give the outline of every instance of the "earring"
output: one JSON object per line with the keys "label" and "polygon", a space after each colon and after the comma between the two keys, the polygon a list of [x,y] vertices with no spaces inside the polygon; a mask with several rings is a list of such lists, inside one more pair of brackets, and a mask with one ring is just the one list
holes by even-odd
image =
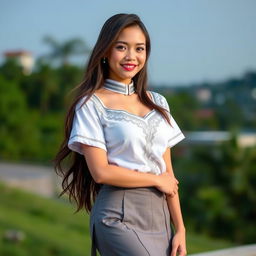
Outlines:
{"label": "earring", "polygon": [[103,64],[106,64],[106,58],[104,56],[103,60]]}

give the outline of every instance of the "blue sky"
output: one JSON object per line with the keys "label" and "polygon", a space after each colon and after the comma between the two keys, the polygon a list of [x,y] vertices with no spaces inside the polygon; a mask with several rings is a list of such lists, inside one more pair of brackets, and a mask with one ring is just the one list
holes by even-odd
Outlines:
{"label": "blue sky", "polygon": [[[129,13],[135,13],[139,15],[149,31],[152,42],[152,53],[150,58],[149,69],[150,80],[152,84],[165,85],[184,84],[211,81],[221,81],[233,77],[238,77],[248,70],[256,70],[256,0],[146,0],[134,1],[96,0],[92,1],[80,0],[46,0],[42,1],[34,0],[0,0],[0,51],[23,49],[31,51],[36,57],[46,53],[50,50],[42,41],[43,36],[50,35],[61,41],[71,38],[79,37],[86,41],[89,46],[93,47],[99,32],[105,20],[114,14],[122,12]],[[86,58],[81,56],[80,61],[81,65],[85,63]]]}

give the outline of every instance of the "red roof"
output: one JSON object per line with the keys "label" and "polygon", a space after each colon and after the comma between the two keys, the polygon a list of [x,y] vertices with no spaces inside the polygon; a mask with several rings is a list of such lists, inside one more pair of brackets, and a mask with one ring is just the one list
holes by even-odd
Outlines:
{"label": "red roof", "polygon": [[197,117],[202,118],[209,118],[213,116],[214,116],[214,111],[211,109],[203,109],[196,111],[196,113]]}
{"label": "red roof", "polygon": [[32,55],[32,53],[28,51],[22,50],[18,50],[14,51],[7,51],[3,53],[5,57],[16,57],[26,55]]}

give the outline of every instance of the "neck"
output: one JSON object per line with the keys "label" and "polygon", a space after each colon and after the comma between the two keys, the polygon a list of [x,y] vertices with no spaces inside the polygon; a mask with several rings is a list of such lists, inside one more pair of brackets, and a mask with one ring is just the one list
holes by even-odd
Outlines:
{"label": "neck", "polygon": [[131,81],[131,83],[126,85],[125,83],[119,82],[115,80],[110,79],[106,79],[104,84],[103,87],[104,88],[108,90],[116,92],[122,94],[126,95],[130,95],[134,93],[135,91],[135,87],[133,81]]}

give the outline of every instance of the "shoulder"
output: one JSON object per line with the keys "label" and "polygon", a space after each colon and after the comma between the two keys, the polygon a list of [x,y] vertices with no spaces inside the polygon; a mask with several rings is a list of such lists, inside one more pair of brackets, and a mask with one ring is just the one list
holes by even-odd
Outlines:
{"label": "shoulder", "polygon": [[159,105],[164,108],[168,110],[169,108],[169,106],[165,96],[158,92],[153,91],[149,90],[148,89],[147,93],[150,93],[152,96],[155,104]]}
{"label": "shoulder", "polygon": [[93,95],[89,96],[90,95],[86,95],[84,96],[80,99],[77,101],[75,109],[76,109],[76,111],[82,108],[93,108],[94,106],[94,97]]}

